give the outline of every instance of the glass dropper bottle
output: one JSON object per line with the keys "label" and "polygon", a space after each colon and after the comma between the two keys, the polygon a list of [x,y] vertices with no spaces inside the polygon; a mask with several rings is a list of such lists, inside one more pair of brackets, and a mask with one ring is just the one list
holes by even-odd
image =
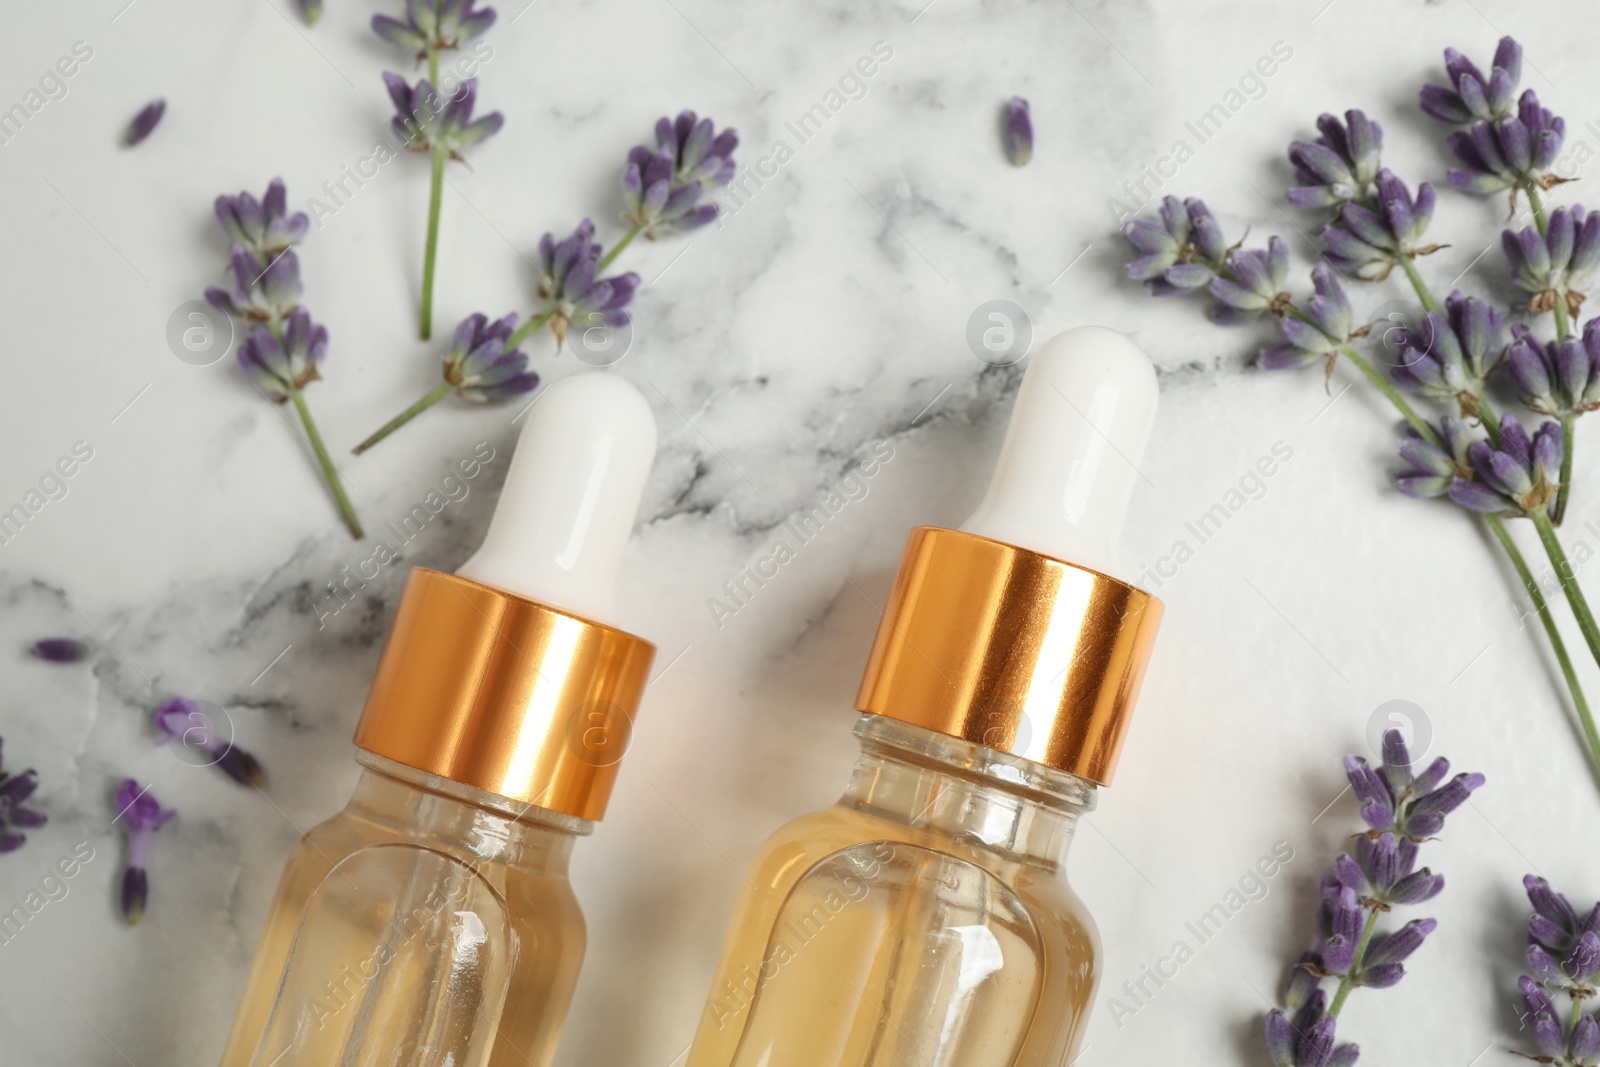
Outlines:
{"label": "glass dropper bottle", "polygon": [[586,947],[585,923],[567,876],[571,848],[603,815],[654,653],[653,645],[612,625],[614,578],[654,454],[657,431],[648,404],[632,385],[605,373],[583,373],[553,383],[530,411],[483,546],[454,575],[417,566],[409,577],[355,737],[362,774],[348,806],[304,835],[285,867],[221,1063],[231,1067],[549,1067]]}
{"label": "glass dropper bottle", "polygon": [[1162,613],[1160,601],[1115,576],[1114,549],[1155,412],[1158,385],[1150,361],[1125,336],[1089,326],[1058,335],[1039,352],[1026,371],[985,501],[961,529],[913,529],[857,697],[860,757],[838,803],[782,827],[762,846],[747,877],[688,1059],[690,1067],[1060,1067],[1076,1055],[1100,971],[1100,945],[1094,922],[1067,882],[1064,861],[1077,821],[1111,777]]}

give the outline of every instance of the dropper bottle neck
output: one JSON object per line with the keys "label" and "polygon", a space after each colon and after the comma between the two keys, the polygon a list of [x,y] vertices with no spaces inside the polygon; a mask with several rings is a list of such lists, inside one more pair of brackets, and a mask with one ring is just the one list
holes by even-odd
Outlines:
{"label": "dropper bottle neck", "polygon": [[1093,810],[1096,799],[1095,784],[1084,778],[884,716],[864,714],[854,729],[862,749],[841,804],[991,854],[1007,862],[1052,866],[1061,863],[1079,816]]}

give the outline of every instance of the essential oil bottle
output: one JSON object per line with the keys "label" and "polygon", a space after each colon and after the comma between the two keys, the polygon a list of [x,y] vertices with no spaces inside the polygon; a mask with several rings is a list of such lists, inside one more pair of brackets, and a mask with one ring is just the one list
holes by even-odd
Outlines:
{"label": "essential oil bottle", "polygon": [[531,408],[485,542],[454,575],[418,567],[410,574],[355,737],[362,774],[348,807],[303,836],[284,870],[222,1061],[224,1067],[548,1067],[572,996],[585,948],[585,923],[567,877],[570,851],[603,815],[654,653],[653,645],[611,625],[613,581],[654,453],[656,432],[649,406],[635,388],[608,374],[586,373],[559,380]]}
{"label": "essential oil bottle", "polygon": [[1089,326],[1060,335],[1044,347],[1026,370],[994,477],[982,505],[960,530],[925,527],[912,531],[858,694],[860,755],[844,794],[832,808],[792,821],[766,841],[749,871],[686,1067],[1061,1067],[1076,1053],[1100,972],[1097,928],[1066,880],[1064,858],[1079,816],[1093,808],[1099,786],[1109,784],[1163,609],[1155,598],[1114,576],[1113,550],[1154,416],[1158,384],[1149,360],[1121,333]]}

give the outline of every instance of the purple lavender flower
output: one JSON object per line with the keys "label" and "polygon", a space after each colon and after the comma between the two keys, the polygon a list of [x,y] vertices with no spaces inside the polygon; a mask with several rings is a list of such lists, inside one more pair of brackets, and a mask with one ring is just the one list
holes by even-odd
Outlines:
{"label": "purple lavender flower", "polygon": [[1580,917],[1565,896],[1553,890],[1544,879],[1528,874],[1522,882],[1536,913],[1529,920],[1527,963],[1535,978],[1546,985],[1576,991],[1588,991],[1600,977],[1600,902]]}
{"label": "purple lavender flower", "polygon": [[1426,85],[1421,91],[1420,104],[1423,111],[1442,122],[1464,124],[1477,119],[1490,121],[1509,116],[1521,71],[1522,49],[1514,39],[1506,35],[1498,44],[1489,76],[1485,76],[1468,58],[1454,48],[1446,48],[1444,55],[1450,86]]}
{"label": "purple lavender flower", "polygon": [[1143,282],[1153,295],[1164,296],[1192,291],[1208,285],[1224,268],[1228,257],[1228,247],[1221,230],[1209,208],[1198,197],[1183,201],[1169,195],[1163,200],[1160,211],[1161,224],[1141,219],[1132,220],[1122,229],[1126,238],[1142,254],[1125,265],[1128,278]]}
{"label": "purple lavender flower", "polygon": [[1031,160],[1034,138],[1029,102],[1020,96],[1014,96],[1006,104],[1003,111],[1003,140],[1006,157],[1015,166],[1024,166]]}
{"label": "purple lavender flower", "polygon": [[1523,403],[1535,412],[1561,417],[1572,416],[1600,408],[1600,318],[1586,325],[1581,339],[1570,335],[1562,340],[1541,341],[1526,327],[1519,324],[1513,327],[1514,340],[1506,356],[1509,374]]}
{"label": "purple lavender flower", "polygon": [[176,741],[185,748],[203,755],[236,782],[254,788],[263,788],[266,783],[266,773],[257,759],[232,743],[218,737],[209,715],[197,702],[184,698],[175,698],[161,705],[154,714],[154,724],[164,734],[160,744]]}
{"label": "purple lavender flower", "polygon": [[481,402],[501,399],[530,392],[539,385],[539,376],[527,369],[528,357],[515,347],[507,344],[519,318],[514,312],[492,323],[482,313],[476,313],[461,322],[455,333],[453,347],[444,359],[444,378],[457,394],[470,401]]}
{"label": "purple lavender flower", "polygon": [[1327,1006],[1324,994],[1316,989],[1298,1010],[1292,1020],[1281,1011],[1274,1010],[1268,1014],[1265,1029],[1265,1045],[1274,1067],[1347,1067],[1356,1062],[1360,1050],[1353,1044],[1335,1045],[1336,1018],[1324,1014]]}
{"label": "purple lavender flower", "polygon": [[1392,335],[1400,360],[1391,373],[1400,385],[1442,404],[1458,403],[1464,416],[1476,415],[1487,377],[1494,367],[1493,360],[1504,344],[1503,320],[1498,310],[1475,297],[1465,297],[1457,290],[1446,301],[1446,313],[1430,312],[1423,317],[1420,329],[1400,328]]}
{"label": "purple lavender flower", "polygon": [[125,920],[135,926],[142,918],[148,898],[148,879],[146,870],[150,840],[155,830],[175,816],[177,812],[164,809],[149,791],[130,778],[124,781],[117,794],[118,819],[125,821],[129,838],[127,865],[121,885],[120,907]]}
{"label": "purple lavender flower", "polygon": [[135,115],[126,128],[123,138],[124,144],[130,147],[140,144],[151,134],[161,121],[166,108],[166,100],[158,98],[145,106]]}
{"label": "purple lavender flower", "polygon": [[1375,178],[1377,210],[1349,201],[1341,207],[1338,220],[1324,228],[1321,235],[1325,250],[1332,264],[1342,272],[1348,271],[1365,280],[1380,280],[1386,277],[1401,258],[1414,258],[1437,250],[1437,245],[1421,246],[1419,242],[1430,224],[1436,198],[1432,186],[1425,182],[1420,184],[1414,199],[1403,182],[1385,167]]}
{"label": "purple lavender flower", "polygon": [[1475,121],[1468,129],[1451,134],[1447,142],[1464,167],[1450,169],[1449,182],[1458,190],[1473,195],[1486,196],[1505,189],[1516,189],[1530,184],[1547,189],[1562,180],[1546,173],[1557,159],[1564,140],[1565,123],[1542,107],[1534,90],[1530,89],[1522,94],[1516,114],[1495,119]]}
{"label": "purple lavender flower", "polygon": [[1387,832],[1355,837],[1355,854],[1342,853],[1333,860],[1332,873],[1339,884],[1357,894],[1363,906],[1381,905],[1385,908],[1397,905],[1422,903],[1438,895],[1444,887],[1443,875],[1434,875],[1428,867],[1416,868],[1418,849],[1416,839]]}
{"label": "purple lavender flower", "polygon": [[[1355,837],[1355,855],[1340,854],[1322,879],[1317,950],[1304,954],[1292,972],[1284,1000],[1293,1017],[1278,1009],[1268,1013],[1264,1043],[1275,1067],[1299,1067],[1354,1064],[1360,1051],[1353,1045],[1334,1045],[1336,1018],[1354,988],[1389,988],[1404,978],[1404,963],[1437,927],[1435,919],[1412,920],[1395,931],[1377,931],[1378,918],[1396,906],[1429,900],[1443,888],[1443,877],[1415,868],[1420,839],[1442,828],[1443,817],[1484,781],[1481,775],[1462,775],[1442,786],[1449,762],[1438,758],[1421,775],[1413,776],[1410,755],[1399,730],[1384,734],[1382,770],[1375,770],[1359,757],[1347,756],[1343,762],[1370,832]],[[1321,986],[1327,977],[1339,980],[1330,1004]]]}
{"label": "purple lavender flower", "polygon": [[328,333],[325,327],[313,323],[309,313],[304,308],[296,308],[289,317],[281,339],[266,327],[254,328],[240,347],[237,357],[242,370],[255,386],[276,403],[284,403],[307,384],[320,378],[319,366],[326,354]]}
{"label": "purple lavender flower", "polygon": [[383,78],[397,111],[390,125],[413,151],[431,151],[436,148],[446,150],[452,160],[463,161],[460,150],[481,142],[501,129],[505,120],[498,110],[473,120],[478,82],[476,78],[469,79],[447,100],[442,100],[432,84],[426,78],[420,79],[413,88],[400,76],[385,71]]}
{"label": "purple lavender flower", "polygon": [[625,209],[624,218],[649,239],[675,231],[696,228],[712,221],[718,213],[717,205],[701,202],[705,195],[731,181],[738,170],[733,154],[739,142],[737,132],[729,127],[717,134],[711,118],[699,118],[693,110],[684,110],[675,120],[664,117],[657,121],[655,132],[656,149],[641,145],[631,148],[623,174]]}
{"label": "purple lavender flower", "polygon": [[242,244],[234,244],[231,258],[232,288],[209,287],[205,292],[205,298],[216,307],[239,317],[248,323],[281,323],[298,305],[302,289],[297,256],[291,249],[277,255],[264,267],[254,254]]}
{"label": "purple lavender flower", "polygon": [[1403,494],[1416,499],[1433,498],[1448,495],[1456,480],[1472,480],[1475,474],[1468,457],[1468,450],[1476,439],[1464,422],[1450,416],[1444,416],[1436,431],[1441,447],[1426,439],[1414,429],[1408,429],[1399,446],[1399,453],[1408,466],[1396,476],[1397,487]]}
{"label": "purple lavender flower", "polygon": [[1538,314],[1552,311],[1564,296],[1568,313],[1575,317],[1600,264],[1600,214],[1589,214],[1580,204],[1571,208],[1561,207],[1550,213],[1546,234],[1541,235],[1536,227],[1530,226],[1519,231],[1508,229],[1502,233],[1502,245],[1516,285],[1532,294],[1528,305],[1529,311]]}
{"label": "purple lavender flower", "polygon": [[1524,975],[1518,979],[1525,1009],[1524,1019],[1542,1056],[1537,1057],[1542,1063],[1590,1065],[1596,1053],[1600,1051],[1600,1013],[1578,1014],[1569,1032],[1563,1029],[1562,1017],[1552,999],[1540,985]]}
{"label": "purple lavender flower", "polygon": [[1291,144],[1288,155],[1300,184],[1288,190],[1287,199],[1298,208],[1336,208],[1345,203],[1363,198],[1376,181],[1381,164],[1382,128],[1358,109],[1347,111],[1343,124],[1336,116],[1326,113],[1317,118],[1320,135],[1316,141],[1297,141]]}
{"label": "purple lavender flower", "polygon": [[417,52],[419,59],[425,59],[429,51],[455,48],[485,33],[495,21],[496,13],[492,8],[473,9],[473,0],[406,0],[406,18],[402,21],[383,14],[374,16],[371,23],[373,31],[382,39]]}
{"label": "purple lavender flower", "polygon": [[1279,327],[1287,341],[1261,350],[1260,365],[1269,370],[1303,367],[1324,360],[1330,373],[1341,348],[1353,335],[1353,311],[1334,270],[1326,262],[1317,264],[1312,273],[1315,296],[1307,303],[1306,320],[1285,315],[1279,321]]}
{"label": "purple lavender flower", "polygon": [[268,262],[302,240],[309,230],[310,220],[304,212],[288,213],[285,183],[281,178],[273,178],[260,202],[247,191],[235,196],[220,195],[215,202],[215,212],[219,225],[233,244],[242,245],[257,256],[262,263]]}
{"label": "purple lavender flower", "polygon": [[1456,482],[1450,489],[1451,499],[1472,510],[1511,516],[1521,516],[1554,508],[1560,481],[1560,469],[1563,452],[1563,439],[1560,425],[1548,421],[1531,437],[1511,413],[1502,417],[1498,447],[1482,440],[1469,447],[1468,456],[1477,480]]}
{"label": "purple lavender flower", "polygon": [[30,647],[30,651],[36,658],[53,663],[71,663],[83,661],[91,656],[94,649],[86,642],[71,638],[46,638],[37,641]]}
{"label": "purple lavender flower", "polygon": [[549,232],[542,236],[539,249],[541,274],[537,292],[543,306],[537,314],[547,318],[559,344],[563,343],[569,325],[575,324],[582,328],[594,325],[623,326],[628,320],[625,309],[638,286],[640,277],[634,272],[603,278],[597,277],[600,260],[600,245],[592,239],[594,231],[593,223],[585,217],[570,236],[558,241]]}
{"label": "purple lavender flower", "polygon": [[22,831],[42,827],[46,821],[46,815],[23,806],[37,789],[37,773],[31,769],[11,775],[0,768],[0,854],[16,851],[25,844],[25,835]]}
{"label": "purple lavender flower", "polygon": [[1360,806],[1362,818],[1372,830],[1381,833],[1391,831],[1399,837],[1408,837],[1417,842],[1435,835],[1442,829],[1445,817],[1467,800],[1470,794],[1485,783],[1483,774],[1459,774],[1448,782],[1449,762],[1442,757],[1436,759],[1419,774],[1413,775],[1410,755],[1402,733],[1396,729],[1384,733],[1382,767],[1374,770],[1363,758],[1353,755],[1345,756],[1345,771]]}
{"label": "purple lavender flower", "polygon": [[1281,316],[1290,302],[1290,294],[1284,291],[1289,269],[1289,249],[1281,237],[1272,236],[1266,250],[1234,250],[1228,254],[1226,265],[1227,276],[1219,275],[1211,280],[1207,290],[1221,305],[1210,309],[1210,318],[1220,323],[1231,324],[1259,317],[1263,312]]}

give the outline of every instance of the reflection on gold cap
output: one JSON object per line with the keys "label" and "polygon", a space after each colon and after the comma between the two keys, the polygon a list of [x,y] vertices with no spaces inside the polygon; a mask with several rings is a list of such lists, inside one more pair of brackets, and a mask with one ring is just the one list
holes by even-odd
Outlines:
{"label": "reflection on gold cap", "polygon": [[1107,784],[1111,779],[1163,610],[1161,602],[1144,591],[1100,573],[981,536],[932,526],[912,530],[856,701],[858,710],[881,714]]}
{"label": "reflection on gold cap", "polygon": [[411,767],[543,808],[591,820],[602,818],[655,652],[654,645],[632,635],[454,575],[418,567],[410,575],[354,740],[358,747]]}

